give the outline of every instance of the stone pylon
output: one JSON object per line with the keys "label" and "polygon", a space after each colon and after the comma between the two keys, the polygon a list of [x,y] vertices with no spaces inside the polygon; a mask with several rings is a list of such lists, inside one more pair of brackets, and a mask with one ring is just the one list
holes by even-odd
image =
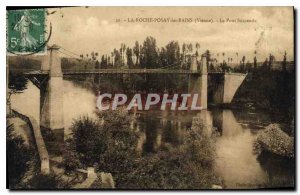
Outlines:
{"label": "stone pylon", "polygon": [[54,45],[50,47],[49,46],[47,55],[43,58],[41,70],[44,71],[49,71],[49,75],[48,82],[42,83],[40,91],[40,114],[41,126],[45,128],[50,129],[59,140],[64,139],[64,128],[63,105],[63,76],[61,66],[61,60],[58,54],[59,48],[57,45]]}
{"label": "stone pylon", "polygon": [[[196,56],[192,56],[192,58],[191,62],[192,62],[191,66],[191,70],[194,71],[200,71],[201,75],[190,75],[189,80],[189,93],[193,96],[194,94],[198,94],[198,97],[197,106],[201,106],[203,110],[204,109],[207,109],[207,58],[205,54],[204,53],[201,57],[200,67],[199,65],[198,67],[198,63],[196,59]],[[188,104],[190,107],[192,103],[190,98],[189,102],[188,100]]]}

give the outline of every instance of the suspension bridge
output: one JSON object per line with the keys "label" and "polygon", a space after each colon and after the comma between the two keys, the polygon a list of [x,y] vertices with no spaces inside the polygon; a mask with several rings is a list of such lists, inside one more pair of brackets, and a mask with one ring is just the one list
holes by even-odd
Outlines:
{"label": "suspension bridge", "polygon": [[40,125],[45,128],[50,129],[56,135],[57,139],[63,142],[64,138],[63,99],[63,77],[69,75],[80,75],[84,76],[95,75],[99,75],[138,74],[174,74],[185,75],[189,78],[188,85],[188,93],[192,95],[194,94],[198,94],[198,98],[197,105],[205,109],[207,108],[208,96],[208,90],[209,92],[209,96],[214,100],[211,102],[223,104],[231,102],[237,90],[242,83],[247,74],[216,72],[207,72],[207,56],[202,55],[200,61],[192,57],[190,69],[186,70],[178,69],[178,65],[171,65],[156,69],[104,69],[82,70],[71,70],[66,69],[62,70],[61,63],[61,59],[59,55],[61,49],[56,44],[48,48],[48,53],[42,62],[41,69],[39,70],[28,70],[25,74],[32,82],[36,86],[40,89]]}

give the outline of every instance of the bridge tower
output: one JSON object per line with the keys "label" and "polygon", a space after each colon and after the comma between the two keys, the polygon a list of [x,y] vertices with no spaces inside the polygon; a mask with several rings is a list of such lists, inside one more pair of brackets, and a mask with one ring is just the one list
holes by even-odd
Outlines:
{"label": "bridge tower", "polygon": [[[198,94],[198,97],[197,106],[201,106],[203,110],[204,109],[207,109],[207,57],[204,53],[201,57],[200,66],[198,66],[198,63],[195,55],[192,56],[191,62],[192,62],[191,66],[191,70],[194,71],[199,71],[199,69],[201,73],[200,77],[199,75],[190,75],[189,80],[189,92],[191,95]],[[191,104],[191,100],[188,103],[190,107]]]}
{"label": "bridge tower", "polygon": [[61,66],[61,60],[58,54],[60,47],[56,45],[52,45],[52,46],[48,48],[48,53],[44,58],[42,62],[41,71],[49,71],[49,77],[47,81],[41,83],[40,90],[40,122],[41,126],[52,131],[54,135],[58,140],[63,142],[64,138],[64,129],[63,106],[63,76]]}

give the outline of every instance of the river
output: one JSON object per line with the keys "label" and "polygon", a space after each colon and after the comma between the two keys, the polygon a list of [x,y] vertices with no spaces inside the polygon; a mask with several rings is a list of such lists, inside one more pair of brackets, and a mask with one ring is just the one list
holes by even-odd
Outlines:
{"label": "river", "polygon": [[[217,137],[216,144],[216,156],[214,168],[216,172],[224,181],[226,188],[247,188],[272,187],[270,183],[290,184],[292,187],[294,180],[294,162],[285,162],[284,165],[271,155],[259,157],[252,152],[253,143],[257,133],[264,127],[271,123],[271,116],[267,113],[241,110],[219,109],[209,109],[206,114],[208,120],[216,129],[221,135]],[[176,145],[182,142],[185,130],[191,126],[192,119],[197,113],[191,112],[157,111],[154,110],[137,113],[139,117],[136,124],[133,124],[134,128],[138,128],[142,133],[141,139],[138,144],[139,149],[148,155],[158,150],[162,144],[172,144]],[[64,117],[66,134],[70,133],[69,128],[72,124],[72,120],[85,115],[95,117],[93,113],[96,106],[96,96],[89,90],[79,86],[68,80],[64,80],[64,110]],[[21,113],[30,115],[34,117],[39,121],[39,90],[29,81],[26,90],[22,93],[13,95],[11,99],[13,108],[17,109]]]}

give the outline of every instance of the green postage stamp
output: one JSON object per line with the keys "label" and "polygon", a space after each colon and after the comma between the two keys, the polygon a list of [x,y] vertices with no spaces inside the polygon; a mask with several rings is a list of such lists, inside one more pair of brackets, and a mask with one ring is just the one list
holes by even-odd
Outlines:
{"label": "green postage stamp", "polygon": [[7,52],[10,54],[41,54],[45,53],[46,49],[45,38],[45,9],[26,9],[22,10],[8,10],[7,13]]}

